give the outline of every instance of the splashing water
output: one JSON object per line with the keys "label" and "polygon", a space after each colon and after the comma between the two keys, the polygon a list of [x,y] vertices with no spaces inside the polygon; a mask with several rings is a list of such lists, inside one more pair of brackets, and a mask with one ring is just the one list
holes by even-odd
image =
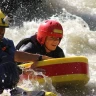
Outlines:
{"label": "splashing water", "polygon": [[[25,90],[28,89],[26,90],[33,91],[39,91],[52,92],[56,94],[58,95],[56,96],[61,96],[61,94],[57,92],[55,88],[52,84],[52,81],[50,77],[46,76],[41,72],[35,72],[35,71],[31,69],[29,69],[25,70],[29,72],[30,70],[30,74],[28,74],[28,79],[27,80],[23,79],[24,80],[20,81],[19,86],[21,88],[25,88]],[[41,85],[38,80],[38,76],[41,77],[43,77],[44,81]],[[30,75],[32,78],[33,79],[30,79]],[[24,70],[24,69],[23,68],[23,70]],[[22,74],[23,74],[23,73],[22,72]]]}
{"label": "splashing water", "polygon": [[[52,84],[52,82],[51,77],[50,79],[47,75],[46,77],[42,72],[35,72],[34,70],[30,69],[26,70],[29,72],[30,70],[30,74],[28,75],[28,79],[21,79],[23,80],[18,83],[18,87],[26,91],[32,91],[30,92],[35,91],[39,91],[52,92],[56,94],[58,95],[56,96],[63,96],[61,94],[57,92],[55,88]],[[0,96],[11,96],[11,92],[10,94],[11,90],[4,90],[2,94]],[[41,85],[38,81],[38,76],[42,76],[44,80],[44,81]],[[20,94],[17,94],[21,96],[21,93],[22,95],[23,96],[27,96],[22,93],[22,92],[23,92],[23,90]],[[30,79],[30,77],[31,75],[32,79]],[[17,96],[16,94],[15,96]]]}

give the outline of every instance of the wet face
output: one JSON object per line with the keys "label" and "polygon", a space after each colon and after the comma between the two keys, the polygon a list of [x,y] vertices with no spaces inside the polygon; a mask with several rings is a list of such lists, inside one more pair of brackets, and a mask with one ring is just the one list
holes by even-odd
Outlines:
{"label": "wet face", "polygon": [[58,45],[60,41],[60,38],[49,36],[48,36],[45,41],[45,46],[46,52],[50,52],[55,50]]}
{"label": "wet face", "polygon": [[5,28],[0,28],[0,41],[4,36],[5,32]]}

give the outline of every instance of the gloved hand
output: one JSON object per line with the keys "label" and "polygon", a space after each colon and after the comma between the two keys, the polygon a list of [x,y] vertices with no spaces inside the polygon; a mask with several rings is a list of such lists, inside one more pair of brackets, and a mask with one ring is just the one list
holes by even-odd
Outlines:
{"label": "gloved hand", "polygon": [[[10,89],[14,88],[17,84],[19,80],[19,74],[17,69],[17,65],[13,62],[12,61],[6,62],[5,63],[1,61],[0,64],[0,90],[6,89]],[[8,58],[8,57],[7,56],[7,58]]]}

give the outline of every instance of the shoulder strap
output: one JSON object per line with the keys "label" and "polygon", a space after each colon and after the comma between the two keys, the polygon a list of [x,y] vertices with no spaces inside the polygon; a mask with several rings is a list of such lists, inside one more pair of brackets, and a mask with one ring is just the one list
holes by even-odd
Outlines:
{"label": "shoulder strap", "polygon": [[26,39],[22,39],[16,46],[16,50],[20,50],[18,49],[24,44],[28,44],[26,43],[31,42],[31,38],[24,38]]}

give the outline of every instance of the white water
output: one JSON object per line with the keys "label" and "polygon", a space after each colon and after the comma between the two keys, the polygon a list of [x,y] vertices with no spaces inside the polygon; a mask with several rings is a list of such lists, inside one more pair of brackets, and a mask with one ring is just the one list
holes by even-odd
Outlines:
{"label": "white water", "polygon": [[[59,21],[62,25],[64,30],[64,35],[62,40],[60,44],[60,47],[64,50],[66,57],[68,56],[72,56],[76,55],[77,56],[82,55],[87,57],[89,62],[89,66],[90,80],[88,84],[83,88],[74,88],[76,89],[70,88],[61,88],[57,90],[64,96],[96,96],[96,31],[91,31],[88,26],[88,24],[84,22],[82,18],[76,16],[77,19],[73,20],[68,17],[67,16],[67,20],[62,19],[64,18],[63,16],[64,12],[57,17],[53,16],[49,18],[54,19],[55,19]],[[16,27],[10,28],[6,30],[5,38],[6,37],[12,39],[14,41],[15,45],[19,42],[22,38],[27,37],[34,34],[36,32],[39,25],[42,21],[40,20],[36,21],[32,20],[31,22],[25,22],[23,23],[23,27],[20,28]],[[92,14],[96,14],[96,1],[94,0],[78,0],[78,3],[77,0],[65,0],[68,4],[72,6],[75,6],[79,11],[79,9],[85,12],[86,12],[90,11]],[[88,11],[85,11],[86,10]]]}

